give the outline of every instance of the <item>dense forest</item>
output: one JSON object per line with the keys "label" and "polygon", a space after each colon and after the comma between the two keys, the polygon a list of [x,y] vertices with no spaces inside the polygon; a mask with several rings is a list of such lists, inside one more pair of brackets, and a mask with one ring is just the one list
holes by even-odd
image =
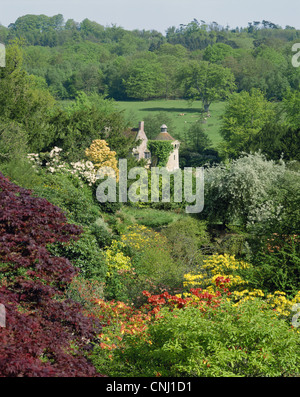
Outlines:
{"label": "dense forest", "polygon": [[[300,41],[300,31],[290,26],[282,27],[266,20],[249,22],[248,26],[232,28],[194,19],[187,25],[168,28],[165,34],[155,31],[126,30],[115,25],[106,27],[87,19],[78,22],[58,16],[24,15],[7,27],[0,26],[0,41],[6,45],[6,65],[0,70],[0,303],[5,306],[6,325],[0,327],[0,377],[84,377],[298,377],[300,373],[300,348],[298,324],[295,320],[295,304],[300,304],[300,258],[299,254],[300,210],[300,69],[292,65],[292,45]],[[132,122],[117,103],[154,100],[199,103],[199,117],[180,136],[180,167],[204,167],[204,210],[197,214],[185,214],[186,202],[98,202],[96,193],[99,182],[96,171],[107,164],[117,170],[119,159],[127,158],[128,172],[135,166],[145,166],[143,160],[137,161],[131,153],[135,145]],[[222,104],[219,133],[221,141],[216,144],[205,128],[214,104]],[[150,137],[166,119],[167,114],[147,118]]]}
{"label": "dense forest", "polygon": [[237,92],[257,88],[264,92],[268,100],[280,100],[288,89],[296,89],[299,83],[299,70],[291,66],[291,45],[299,39],[300,31],[290,26],[283,28],[268,21],[250,22],[248,27],[231,29],[219,25],[215,22],[207,24],[203,21],[194,20],[187,25],[168,28],[165,35],[154,30],[149,31],[141,30],[128,31],[118,26],[105,27],[95,22],[85,19],[81,22],[70,20],[64,21],[63,16],[59,14],[52,17],[32,15],[27,15],[19,18],[7,28],[0,26],[0,41],[6,44],[15,39],[21,39],[24,50],[24,64],[28,73],[38,76],[45,82],[54,96],[58,99],[73,98],[79,90],[87,93],[96,92],[117,100],[159,98],[175,98],[193,95],[183,83],[182,72],[187,70],[190,76],[197,61],[205,61],[230,70],[234,76]]}

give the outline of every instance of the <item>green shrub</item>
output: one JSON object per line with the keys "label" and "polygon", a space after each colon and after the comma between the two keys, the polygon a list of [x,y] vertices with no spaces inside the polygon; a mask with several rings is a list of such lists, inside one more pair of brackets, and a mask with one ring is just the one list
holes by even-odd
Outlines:
{"label": "green shrub", "polygon": [[112,236],[110,232],[108,230],[104,223],[100,224],[96,220],[96,222],[92,224],[89,228],[91,232],[95,237],[99,247],[103,248],[110,245],[112,241]]}
{"label": "green shrub", "polygon": [[283,291],[289,295],[294,295],[299,291],[300,277],[300,246],[299,241],[300,237],[297,235],[286,235],[274,234],[267,238],[264,239],[264,243],[252,256],[251,260],[253,264],[253,271],[248,275],[250,283],[256,288],[264,289],[270,292],[279,291],[277,290]]}
{"label": "green shrub", "polygon": [[96,238],[86,226],[78,241],[72,241],[68,243],[61,243],[49,246],[49,250],[53,255],[62,256],[70,260],[74,266],[80,269],[80,274],[86,278],[96,278],[101,281],[105,280],[107,269],[103,253],[98,244]]}
{"label": "green shrub", "polygon": [[89,225],[94,222],[100,216],[100,210],[94,199],[92,190],[77,178],[70,175],[60,174],[59,173],[53,174],[48,173],[46,174],[41,173],[41,180],[39,185],[35,186],[34,191],[40,197],[46,198],[48,201],[57,206],[66,212],[67,217],[70,222],[85,225]]}
{"label": "green shrub", "polygon": [[[184,310],[178,309],[171,312],[167,310],[162,310],[160,319],[151,323],[146,333],[124,336],[125,343],[123,350],[115,350],[113,361],[107,362],[106,373],[113,376],[151,377],[155,376],[170,377],[263,377],[300,376],[300,345],[298,332],[291,328],[290,324],[279,318],[262,300],[257,299],[243,303],[239,308],[224,300],[218,308],[208,307],[206,313],[202,313],[198,308],[188,307]],[[94,362],[97,367],[97,354]]]}
{"label": "green shrub", "polygon": [[201,221],[188,215],[174,222],[162,229],[163,235],[167,237],[169,245],[170,243],[172,257],[177,261],[185,265],[187,270],[198,263],[201,258],[201,252],[210,245],[210,240],[206,228],[206,222]]}
{"label": "green shrub", "polygon": [[121,241],[125,243],[130,248],[132,257],[132,265],[138,275],[151,279],[154,284],[158,287],[171,288],[171,289],[178,288],[181,284],[184,272],[184,268],[179,267],[172,257],[170,247],[166,237],[152,229],[148,228],[143,225],[131,225],[121,236]]}

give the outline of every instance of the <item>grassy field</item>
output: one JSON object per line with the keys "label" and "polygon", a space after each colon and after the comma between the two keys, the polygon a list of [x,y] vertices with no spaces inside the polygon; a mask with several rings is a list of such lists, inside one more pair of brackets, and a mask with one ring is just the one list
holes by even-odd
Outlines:
{"label": "grassy field", "polygon": [[[194,103],[191,105],[185,100],[154,100],[152,101],[143,101],[117,102],[120,108],[124,110],[125,112],[126,119],[129,120],[132,127],[137,127],[139,121],[142,121],[146,115],[164,112],[172,119],[174,128],[173,131],[169,130],[170,134],[179,139],[183,139],[185,131],[191,126],[191,124],[197,121],[199,117],[200,108],[200,103]],[[219,102],[211,104],[210,111],[211,116],[207,121],[205,128],[208,135],[212,141],[214,146],[217,146],[222,139],[219,133],[220,124],[221,122],[220,117],[223,113],[225,106],[225,102]],[[147,126],[145,123],[145,130],[147,134]]]}

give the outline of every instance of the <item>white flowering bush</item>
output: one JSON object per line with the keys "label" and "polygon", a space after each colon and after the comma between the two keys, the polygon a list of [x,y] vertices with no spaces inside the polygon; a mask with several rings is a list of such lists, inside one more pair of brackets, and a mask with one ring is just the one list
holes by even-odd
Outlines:
{"label": "white flowering bush", "polygon": [[216,222],[220,221],[226,223],[238,222],[249,230],[255,228],[257,230],[258,224],[262,228],[273,219],[278,219],[281,215],[283,208],[278,197],[278,193],[281,188],[282,181],[285,180],[288,172],[285,162],[283,160],[276,162],[272,160],[268,160],[260,153],[253,154],[244,154],[239,158],[227,164],[223,163],[206,169],[204,178],[205,182],[205,214],[211,222]]}
{"label": "white flowering bush", "polygon": [[28,159],[32,162],[32,166],[36,169],[44,164],[48,172],[52,173],[56,173],[60,172],[65,173],[69,173],[77,177],[84,182],[88,183],[89,186],[91,186],[95,183],[98,178],[97,175],[97,171],[91,161],[83,161],[72,162],[69,164],[65,162],[61,159],[61,155],[62,149],[55,146],[48,154],[39,154],[31,153],[27,155]]}

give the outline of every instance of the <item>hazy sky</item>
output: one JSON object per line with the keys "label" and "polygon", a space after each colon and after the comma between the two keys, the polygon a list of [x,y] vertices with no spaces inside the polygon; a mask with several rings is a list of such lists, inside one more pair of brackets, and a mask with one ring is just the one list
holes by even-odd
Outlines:
{"label": "hazy sky", "polygon": [[300,0],[63,0],[0,0],[0,24],[7,26],[21,16],[28,14],[43,14],[50,16],[57,14],[63,14],[65,20],[71,18],[78,22],[86,18],[97,22],[105,26],[115,24],[129,30],[138,29],[150,30],[154,29],[164,33],[168,27],[173,26],[177,27],[181,24],[187,24],[195,18],[199,21],[203,20],[208,23],[214,21],[223,26],[228,24],[231,28],[248,26],[248,22],[267,20],[284,27],[290,25],[300,29]]}

